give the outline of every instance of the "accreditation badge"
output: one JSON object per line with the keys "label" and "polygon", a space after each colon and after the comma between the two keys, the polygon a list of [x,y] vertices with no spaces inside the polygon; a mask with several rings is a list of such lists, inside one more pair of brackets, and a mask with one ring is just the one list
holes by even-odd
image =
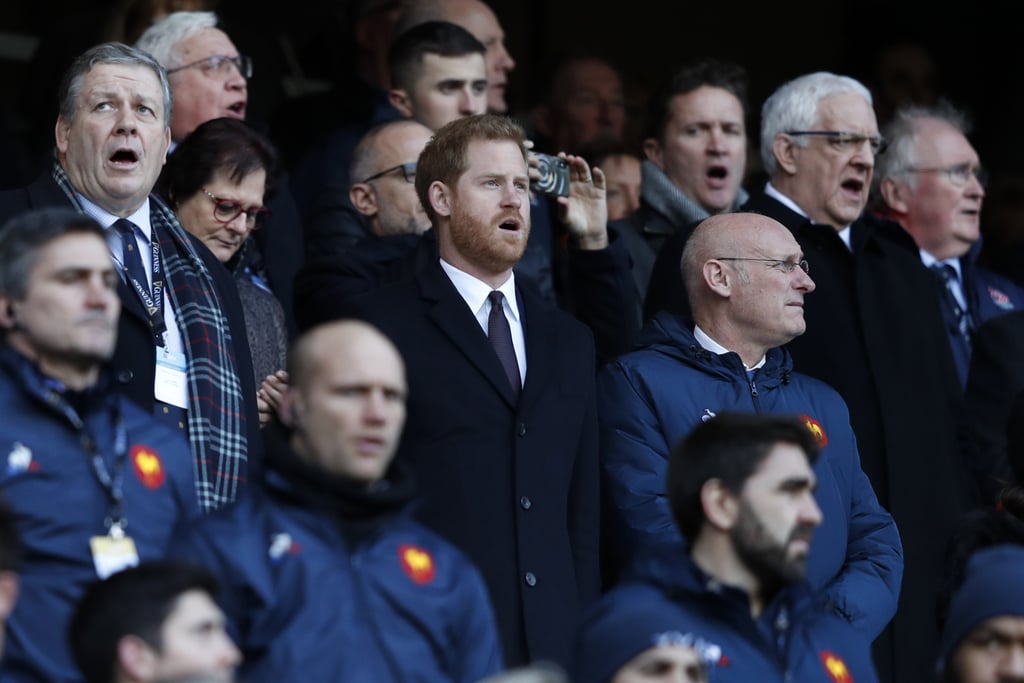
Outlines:
{"label": "accreditation badge", "polygon": [[108,536],[95,536],[90,539],[90,546],[93,560],[97,575],[100,579],[104,579],[119,571],[139,564],[139,558],[135,543],[130,536],[122,536],[118,538]]}

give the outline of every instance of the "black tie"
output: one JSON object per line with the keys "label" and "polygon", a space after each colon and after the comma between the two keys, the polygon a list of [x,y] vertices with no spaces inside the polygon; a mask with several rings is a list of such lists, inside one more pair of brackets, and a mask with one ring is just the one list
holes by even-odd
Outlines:
{"label": "black tie", "polygon": [[971,335],[974,329],[974,323],[968,310],[961,306],[955,294],[954,288],[959,282],[956,271],[953,266],[945,263],[937,262],[930,267],[943,286],[947,304],[953,312],[956,319],[961,336],[969,348]]}
{"label": "black tie", "polygon": [[[148,292],[151,291],[146,271],[137,247],[135,236],[136,225],[126,219],[119,219],[111,226],[119,233],[122,243],[122,265],[126,272],[129,279],[136,282]],[[128,286],[131,288],[131,281]]]}
{"label": "black tie", "polygon": [[491,306],[488,321],[488,337],[504,369],[513,391],[514,396],[518,398],[521,388],[521,379],[515,350],[513,345],[510,326],[504,312],[503,307],[504,296],[500,291],[494,290],[488,296]]}

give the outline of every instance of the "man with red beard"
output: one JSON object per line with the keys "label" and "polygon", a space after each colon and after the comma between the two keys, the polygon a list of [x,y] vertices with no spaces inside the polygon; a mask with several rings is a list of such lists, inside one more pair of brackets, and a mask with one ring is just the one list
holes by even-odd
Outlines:
{"label": "man with red beard", "polygon": [[[528,283],[515,278],[512,268],[523,254],[530,229],[528,165],[522,128],[505,117],[487,114],[459,119],[441,127],[419,157],[415,187],[436,231],[440,257],[407,279],[352,299],[345,312],[369,320],[392,338],[406,359],[409,385],[408,419],[398,457],[412,464],[423,496],[418,518],[463,549],[481,570],[493,601],[507,666],[544,658],[566,666],[579,610],[598,594],[598,477],[593,335],[568,314],[544,303]],[[597,239],[606,239],[604,176],[577,157],[568,156],[572,186],[569,197],[558,200],[569,222],[596,227]]]}

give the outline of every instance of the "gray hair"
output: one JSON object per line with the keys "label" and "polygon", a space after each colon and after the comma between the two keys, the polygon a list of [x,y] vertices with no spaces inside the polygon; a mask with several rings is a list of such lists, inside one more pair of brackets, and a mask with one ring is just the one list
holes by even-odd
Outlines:
{"label": "gray hair", "polygon": [[61,117],[68,123],[73,122],[77,111],[78,101],[85,76],[96,66],[106,64],[147,67],[153,72],[159,81],[163,98],[165,127],[169,127],[172,113],[172,95],[166,71],[148,52],[119,42],[108,42],[94,46],[76,58],[63,76],[58,95]]}
{"label": "gray hair", "polygon": [[[867,87],[850,77],[822,71],[800,76],[782,85],[769,96],[762,107],[761,120],[761,155],[764,172],[770,177],[777,173],[778,167],[774,154],[774,141],[779,134],[795,130],[810,130],[820,123],[818,107],[821,100],[829,97],[851,93],[859,94],[872,106],[872,96]],[[794,145],[807,146],[809,142],[808,138],[794,137]]]}
{"label": "gray hair", "polygon": [[[935,106],[912,105],[899,108],[885,127],[883,134],[888,143],[885,153],[876,157],[873,181],[873,190],[877,190],[883,178],[905,174],[906,170],[918,165],[916,150],[916,141],[919,129],[919,122],[923,120],[937,120],[946,123],[966,137],[971,132],[971,123],[967,114],[943,99]],[[909,173],[906,180],[911,190],[916,190],[917,177]]]}
{"label": "gray hair", "polygon": [[24,212],[8,220],[0,229],[0,291],[15,300],[22,300],[27,293],[29,278],[38,261],[40,252],[46,245],[56,239],[72,233],[92,233],[105,242],[105,231],[95,220],[70,208],[59,208],[51,207]]}
{"label": "gray hair", "polygon": [[136,47],[150,53],[167,69],[180,67],[181,55],[177,47],[180,43],[208,29],[215,28],[218,22],[217,14],[210,11],[180,11],[169,14],[147,28],[135,43]]}

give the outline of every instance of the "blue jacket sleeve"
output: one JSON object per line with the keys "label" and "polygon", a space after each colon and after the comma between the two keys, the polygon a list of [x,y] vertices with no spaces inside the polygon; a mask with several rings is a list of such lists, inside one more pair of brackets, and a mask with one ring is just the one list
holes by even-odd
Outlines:
{"label": "blue jacket sleeve", "polygon": [[851,430],[850,445],[841,452],[850,454],[842,465],[846,471],[842,476],[849,482],[850,498],[848,520],[848,538],[844,567],[825,588],[827,603],[830,609],[841,616],[872,640],[877,637],[895,614],[903,575],[903,548],[894,519],[879,503],[870,482],[860,466],[856,443]]}
{"label": "blue jacket sleeve", "polygon": [[666,477],[671,447],[666,441],[658,416],[646,393],[634,383],[621,364],[616,362],[606,366],[598,375],[598,400],[600,427],[600,456],[602,472],[602,485],[605,498],[605,540],[608,545],[606,558],[613,572],[622,572],[642,548],[669,544],[681,546],[682,540],[671,513],[666,493]]}
{"label": "blue jacket sleeve", "polygon": [[459,671],[453,673],[453,683],[474,683],[503,670],[504,665],[495,617],[488,592],[478,571],[466,560],[466,570],[459,584],[462,594],[463,609],[456,625],[455,640],[457,644],[455,651],[462,653]]}

